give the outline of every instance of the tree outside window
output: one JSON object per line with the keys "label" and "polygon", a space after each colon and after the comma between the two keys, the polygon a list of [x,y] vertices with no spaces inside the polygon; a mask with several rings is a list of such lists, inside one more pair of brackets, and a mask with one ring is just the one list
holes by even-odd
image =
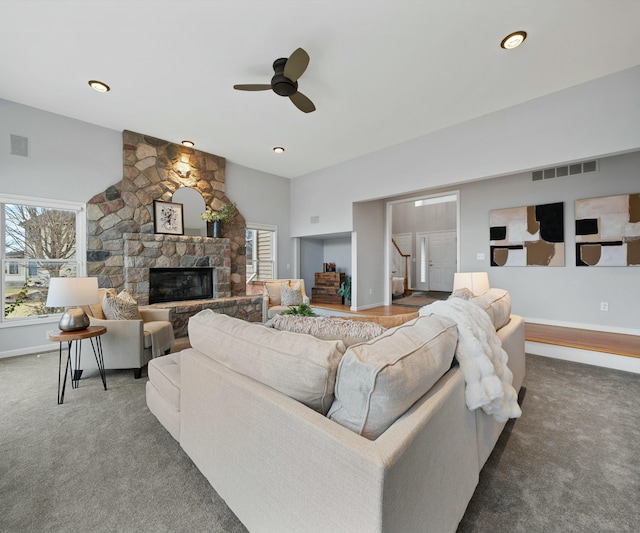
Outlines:
{"label": "tree outside window", "polygon": [[0,320],[6,321],[56,312],[45,306],[50,277],[76,276],[78,271],[77,244],[77,217],[79,210],[15,203],[0,203],[2,218],[2,259],[5,264],[3,270],[2,290],[4,301],[4,312]]}

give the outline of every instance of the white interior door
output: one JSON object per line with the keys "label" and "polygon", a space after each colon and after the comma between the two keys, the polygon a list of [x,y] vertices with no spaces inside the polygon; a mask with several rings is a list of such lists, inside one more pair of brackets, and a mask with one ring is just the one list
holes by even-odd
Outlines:
{"label": "white interior door", "polygon": [[453,280],[457,265],[457,260],[456,231],[447,231],[445,232],[432,232],[428,234],[428,249],[427,253],[428,267],[428,282],[429,290],[434,291],[442,291],[451,292],[453,289]]}

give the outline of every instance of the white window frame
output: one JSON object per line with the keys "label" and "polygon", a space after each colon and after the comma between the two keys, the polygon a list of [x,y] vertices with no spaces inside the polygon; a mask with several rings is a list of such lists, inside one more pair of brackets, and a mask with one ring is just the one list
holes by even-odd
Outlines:
{"label": "white window frame", "polygon": [[278,225],[272,225],[259,223],[247,222],[246,227],[247,230],[251,230],[270,231],[272,234],[272,257],[273,273],[277,278],[278,268],[277,260],[278,254],[277,246],[278,238]]}
{"label": "white window frame", "polygon": [[[5,243],[5,204],[12,204],[76,211],[76,270],[78,278],[86,276],[87,231],[86,210],[86,203],[13,195],[0,193],[0,258],[4,263],[6,250]],[[5,271],[3,267],[0,271],[0,296],[3,307],[0,316],[0,328],[16,327],[44,323],[52,323],[59,321],[60,313],[40,315],[32,318],[21,318],[5,319],[4,314],[5,290]]]}

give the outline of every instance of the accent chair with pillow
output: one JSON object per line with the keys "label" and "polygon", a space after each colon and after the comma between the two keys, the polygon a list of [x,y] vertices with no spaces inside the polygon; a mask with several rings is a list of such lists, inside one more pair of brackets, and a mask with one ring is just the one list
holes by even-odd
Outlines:
{"label": "accent chair with pillow", "polygon": [[[173,327],[169,319],[170,309],[139,308],[131,295],[124,291],[119,294],[113,289],[99,289],[99,303],[91,306],[83,306],[92,326],[105,326],[108,330],[101,338],[103,350],[105,369],[133,369],[135,379],[141,378],[141,369],[153,358],[167,354],[175,343]],[[95,365],[95,361],[91,362],[92,358],[85,356],[82,360],[82,369],[92,369]]]}
{"label": "accent chair with pillow", "polygon": [[278,279],[264,281],[263,288],[263,323],[279,314],[293,306],[301,304],[309,304],[310,300],[305,292],[304,279]]}

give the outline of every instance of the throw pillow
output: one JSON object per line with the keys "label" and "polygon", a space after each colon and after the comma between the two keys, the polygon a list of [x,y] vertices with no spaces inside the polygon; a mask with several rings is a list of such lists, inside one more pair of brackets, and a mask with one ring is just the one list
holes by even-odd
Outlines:
{"label": "throw pillow", "polygon": [[111,292],[106,293],[102,303],[102,309],[107,320],[140,320],[141,316],[139,312],[137,303],[133,297],[128,292],[123,290],[117,295]]}
{"label": "throw pillow", "polygon": [[334,421],[371,440],[375,440],[429,390],[450,368],[457,342],[457,331],[455,322],[444,317],[432,315],[427,317],[421,317],[389,330],[376,339],[349,347],[342,358],[338,370],[335,388],[335,400],[327,416]]}
{"label": "throw pillow", "polygon": [[449,298],[460,298],[464,300],[471,300],[475,297],[474,296],[473,292],[469,289],[465,287],[464,288],[458,289],[452,292]]}
{"label": "throw pillow", "polygon": [[383,334],[387,329],[379,324],[368,322],[360,322],[328,317],[311,317],[292,315],[277,315],[266,322],[265,326],[284,331],[307,334],[323,340],[342,340],[346,347],[373,339]]}
{"label": "throw pillow", "polygon": [[302,299],[301,290],[297,289],[290,288],[288,284],[282,282],[280,291],[281,299],[281,306],[294,306],[302,304]]}
{"label": "throw pillow", "polygon": [[264,287],[266,291],[269,298],[269,306],[277,306],[281,305],[281,285],[285,284],[281,282],[265,282]]}

